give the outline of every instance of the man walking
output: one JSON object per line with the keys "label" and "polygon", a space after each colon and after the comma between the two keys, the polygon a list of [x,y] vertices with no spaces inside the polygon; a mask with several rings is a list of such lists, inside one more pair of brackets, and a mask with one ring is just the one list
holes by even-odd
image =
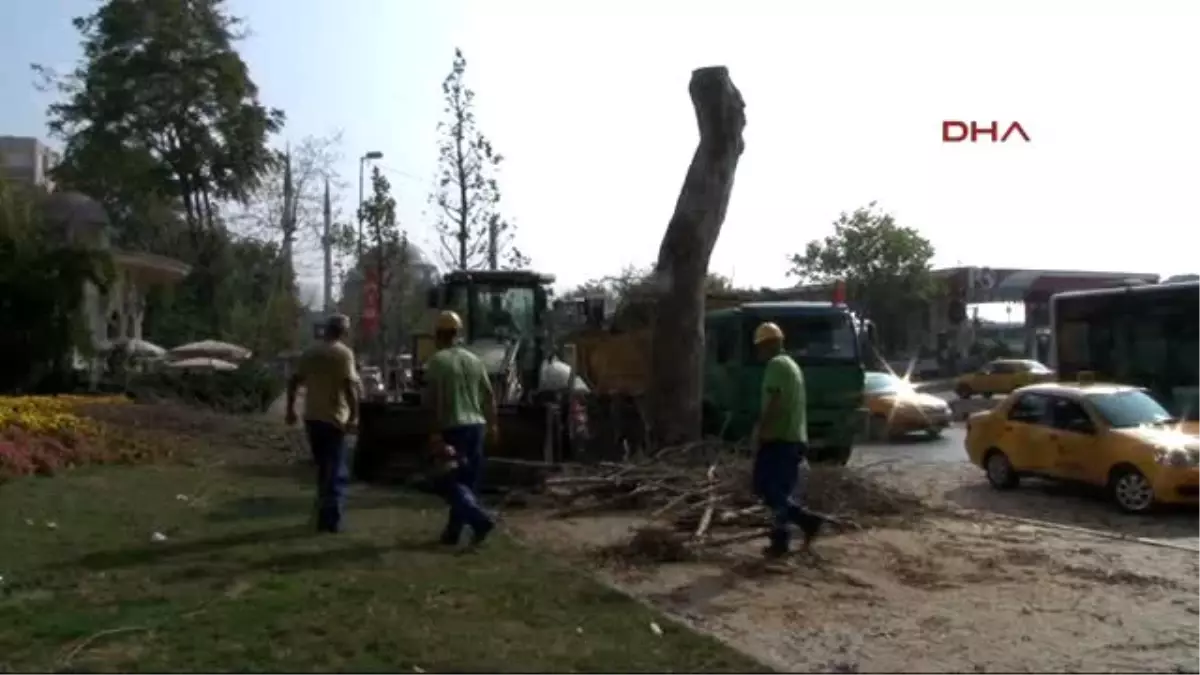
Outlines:
{"label": "man walking", "polygon": [[486,368],[477,356],[456,342],[463,325],[460,317],[454,311],[444,311],[438,316],[435,331],[436,352],[426,365],[426,378],[439,434],[433,440],[436,449],[448,455],[450,468],[442,478],[441,490],[449,506],[449,517],[439,541],[446,545],[458,545],[464,526],[472,528],[472,546],[480,545],[495,526],[493,520],[480,506],[476,493],[483,472],[485,436],[488,428],[495,432],[495,406],[492,389]]}
{"label": "man walking", "polygon": [[762,390],[762,407],[755,433],[757,448],[753,473],[754,490],[772,513],[770,543],[764,552],[767,556],[776,557],[788,554],[790,539],[789,525],[796,523],[804,534],[804,548],[808,546],[818,533],[822,519],[796,504],[792,497],[798,482],[800,463],[806,463],[807,441],[806,393],[802,371],[793,359],[783,351],[784,335],[777,323],[765,322],[756,327],[753,339],[760,358],[766,362]]}
{"label": "man walking", "polygon": [[346,433],[357,425],[359,404],[359,382],[353,352],[343,341],[349,331],[349,319],[343,315],[334,315],[328,319],[323,329],[322,340],[305,351],[300,359],[297,371],[288,381],[286,405],[286,421],[290,425],[296,422],[295,401],[299,385],[305,385],[304,420],[309,444],[317,469],[317,529],[321,532],[339,532],[342,528],[345,490],[348,479],[346,456]]}

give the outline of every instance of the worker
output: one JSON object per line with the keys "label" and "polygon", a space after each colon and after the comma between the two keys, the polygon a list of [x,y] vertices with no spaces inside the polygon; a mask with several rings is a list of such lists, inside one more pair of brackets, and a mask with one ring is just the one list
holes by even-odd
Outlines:
{"label": "worker", "polygon": [[449,506],[449,517],[439,541],[446,545],[458,545],[465,525],[472,529],[471,545],[475,547],[482,543],[494,527],[494,521],[480,506],[476,493],[483,472],[485,439],[489,429],[494,437],[496,430],[496,413],[493,392],[486,368],[477,356],[457,342],[463,326],[462,320],[454,311],[440,312],[435,327],[436,352],[426,365],[426,377],[438,432],[432,440],[435,452],[442,454],[444,473],[441,479],[440,489]]}
{"label": "worker", "polygon": [[305,386],[304,421],[311,452],[317,468],[317,493],[316,518],[318,531],[332,533],[341,531],[345,490],[348,479],[346,456],[346,435],[357,427],[359,404],[359,382],[353,351],[343,342],[349,331],[349,318],[341,314],[328,317],[322,331],[322,339],[302,354],[296,372],[288,381],[286,404],[286,421],[290,426],[296,422],[295,402],[299,386]]}
{"label": "worker", "polygon": [[808,546],[818,533],[823,520],[795,503],[793,493],[798,483],[801,463],[806,467],[807,436],[806,394],[802,371],[795,361],[783,350],[784,334],[777,324],[765,321],[756,328],[753,338],[759,357],[766,363],[762,388],[762,402],[760,416],[754,432],[754,442],[757,447],[753,473],[754,490],[771,512],[770,542],[764,553],[771,558],[788,554],[790,540],[789,525],[796,523],[804,534],[804,549]]}

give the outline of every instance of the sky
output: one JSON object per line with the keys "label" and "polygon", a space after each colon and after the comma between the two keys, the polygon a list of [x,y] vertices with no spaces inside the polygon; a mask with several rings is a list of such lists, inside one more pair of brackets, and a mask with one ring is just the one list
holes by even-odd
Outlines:
{"label": "sky", "polygon": [[[427,200],[435,170],[441,86],[457,45],[466,52],[468,84],[476,91],[478,125],[508,159],[500,175],[503,212],[517,224],[517,243],[539,270],[556,275],[563,287],[653,262],[698,137],[687,86],[693,68],[726,64],[747,105],[746,141],[728,214],[709,268],[748,286],[789,286],[787,255],[832,232],[838,214],[873,202],[933,242],[936,266],[968,265],[1180,274],[1196,271],[1197,213],[1185,204],[1200,185],[1200,94],[1196,74],[1200,58],[1200,3],[1161,0],[1068,2],[797,0],[791,2],[470,0],[230,0],[231,11],[246,19],[252,35],[239,46],[266,104],[286,110],[289,124],[280,142],[342,131],[343,209],[351,211],[357,196],[358,156],[376,149],[398,199],[401,222],[415,242],[437,251]],[[45,136],[45,108],[51,99],[31,87],[30,61],[66,68],[78,57],[78,39],[68,20],[96,6],[83,0],[3,0],[0,17],[0,134]],[[944,120],[1019,122],[1031,142],[946,144],[941,135]],[[316,259],[305,265],[306,283],[319,285]]]}

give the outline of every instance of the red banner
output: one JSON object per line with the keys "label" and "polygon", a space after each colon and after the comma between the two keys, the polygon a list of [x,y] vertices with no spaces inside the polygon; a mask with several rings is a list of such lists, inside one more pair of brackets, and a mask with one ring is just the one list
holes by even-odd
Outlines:
{"label": "red banner", "polygon": [[373,335],[379,327],[379,290],[377,276],[373,270],[367,270],[363,291],[362,308],[360,322],[363,335]]}

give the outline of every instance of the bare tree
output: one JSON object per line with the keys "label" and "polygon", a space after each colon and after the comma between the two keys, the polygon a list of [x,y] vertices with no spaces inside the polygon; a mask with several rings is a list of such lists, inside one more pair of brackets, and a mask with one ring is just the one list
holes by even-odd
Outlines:
{"label": "bare tree", "polygon": [[[251,195],[246,205],[232,217],[232,223],[240,233],[268,241],[278,242],[291,263],[293,253],[297,248],[315,249],[323,243],[324,193],[327,177],[332,195],[337,195],[349,185],[338,174],[337,167],[342,158],[342,133],[338,131],[326,136],[307,136],[294,146],[276,152],[278,159],[277,166],[263,176],[261,183]],[[335,228],[335,245],[346,237],[344,226]],[[335,204],[334,221],[340,222],[338,210]]]}
{"label": "bare tree", "polygon": [[513,268],[525,268],[530,261],[512,244],[516,225],[502,217],[498,209],[501,195],[495,175],[504,158],[477,128],[474,110],[474,92],[464,82],[466,62],[461,49],[456,49],[452,69],[442,85],[447,120],[437,126],[443,136],[439,144],[439,165],[436,188],[429,201],[437,205],[436,222],[443,262],[454,268],[467,269],[485,266],[496,270],[502,265]]}
{"label": "bare tree", "polygon": [[654,441],[663,446],[697,440],[701,434],[704,342],[703,317],[707,271],[712,251],[719,236],[733,188],[735,172],[744,147],[743,131],[746,123],[743,98],[724,67],[711,67],[694,70],[689,87],[699,129],[699,142],[680,193],[674,213],[662,241],[655,269],[655,285],[658,296],[651,353],[652,375],[649,393],[650,426]]}

